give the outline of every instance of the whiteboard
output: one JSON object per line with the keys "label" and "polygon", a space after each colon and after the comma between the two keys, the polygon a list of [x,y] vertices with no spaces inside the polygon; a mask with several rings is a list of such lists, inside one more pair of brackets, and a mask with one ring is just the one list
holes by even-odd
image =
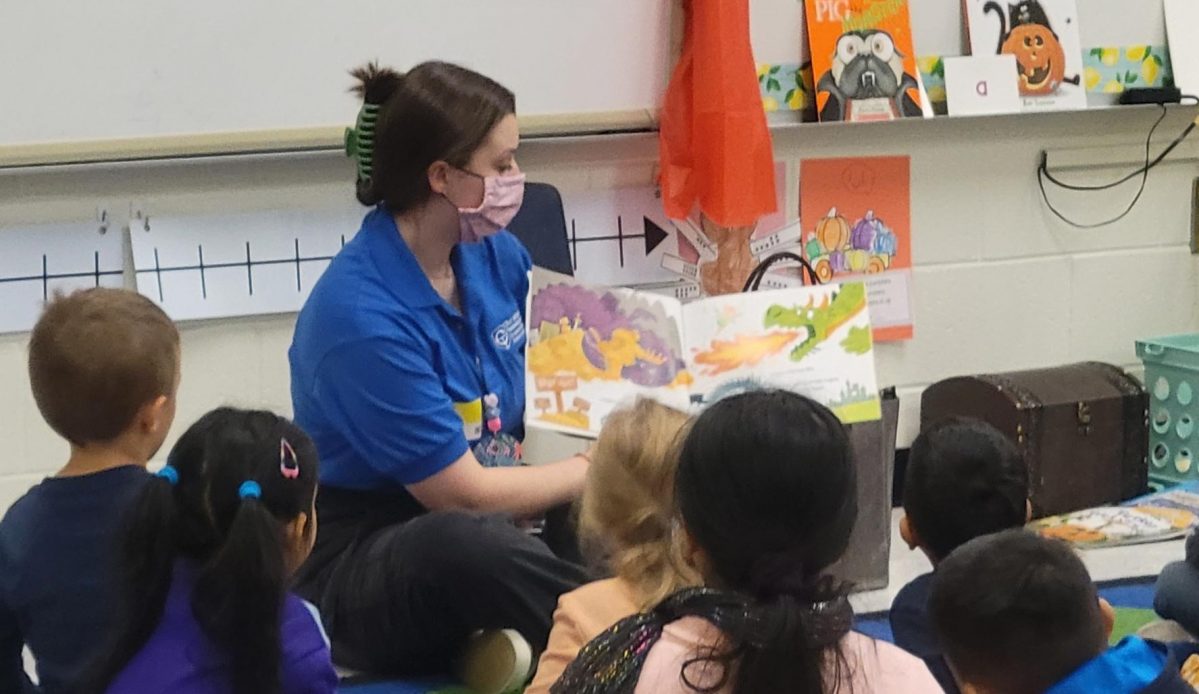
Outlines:
{"label": "whiteboard", "polygon": [[285,3],[268,0],[91,0],[84,2],[61,0],[0,2],[0,83],[3,87],[0,145],[318,127],[351,123],[358,109],[348,71],[372,58],[402,70],[430,58],[457,62],[493,77],[516,93],[518,112],[525,115],[584,114],[657,108],[669,74],[671,1],[665,0],[302,0]]}

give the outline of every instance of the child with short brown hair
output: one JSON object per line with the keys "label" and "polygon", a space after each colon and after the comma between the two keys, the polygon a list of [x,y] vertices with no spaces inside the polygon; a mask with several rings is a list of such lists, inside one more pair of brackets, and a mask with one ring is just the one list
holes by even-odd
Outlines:
{"label": "child with short brown hair", "polygon": [[672,505],[676,461],[674,448],[689,423],[688,415],[644,397],[631,407],[609,415],[598,438],[580,505],[579,534],[587,555],[602,562],[616,577],[587,584],[560,597],[547,649],[541,657],[535,679],[525,694],[545,694],[583,645],[622,618],[650,608],[679,589],[699,582],[699,573],[685,564],[671,533]]}
{"label": "child with short brown hair", "polygon": [[0,691],[19,691],[27,684],[22,665],[22,648],[28,646],[36,662],[40,687],[45,692],[65,691],[105,636],[111,623],[114,541],[124,511],[149,477],[145,467],[164,441],[175,414],[175,399],[180,377],[180,339],[175,325],[159,307],[138,293],[117,289],[95,288],[52,299],[32,332],[29,350],[29,377],[35,401],[46,423],[70,444],[70,458],[58,473],[35,486],[11,507],[0,524]]}

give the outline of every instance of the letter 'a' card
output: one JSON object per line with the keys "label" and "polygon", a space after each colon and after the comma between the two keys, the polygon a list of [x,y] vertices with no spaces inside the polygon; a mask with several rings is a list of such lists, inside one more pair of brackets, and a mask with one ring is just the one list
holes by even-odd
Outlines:
{"label": "letter 'a' card", "polygon": [[1015,57],[1011,55],[979,55],[944,58],[944,68],[949,116],[985,115],[1021,112],[1022,106],[1017,83]]}

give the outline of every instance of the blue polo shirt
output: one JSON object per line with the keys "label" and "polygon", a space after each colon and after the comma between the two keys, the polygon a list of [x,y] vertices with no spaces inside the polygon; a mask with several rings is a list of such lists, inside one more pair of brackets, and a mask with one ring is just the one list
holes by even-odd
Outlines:
{"label": "blue polo shirt", "polygon": [[366,216],[360,231],[331,262],[300,312],[289,354],[294,420],[312,436],[321,457],[321,484],[340,488],[379,491],[393,490],[427,479],[460,458],[484,432],[481,397],[488,392],[498,395],[504,433],[521,434],[524,407],[524,319],[530,257],[518,240],[505,231],[477,243],[456,245],[451,256],[463,308],[460,313],[436,293],[403,240],[390,212],[381,206]]}

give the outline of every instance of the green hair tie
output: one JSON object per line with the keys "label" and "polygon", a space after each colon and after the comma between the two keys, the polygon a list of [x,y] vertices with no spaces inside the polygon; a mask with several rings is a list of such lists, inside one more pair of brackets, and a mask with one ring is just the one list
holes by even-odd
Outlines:
{"label": "green hair tie", "polygon": [[375,128],[380,107],[378,104],[364,103],[358,114],[355,128],[347,128],[345,132],[345,150],[347,155],[356,160],[358,180],[369,180],[372,174],[373,154]]}

